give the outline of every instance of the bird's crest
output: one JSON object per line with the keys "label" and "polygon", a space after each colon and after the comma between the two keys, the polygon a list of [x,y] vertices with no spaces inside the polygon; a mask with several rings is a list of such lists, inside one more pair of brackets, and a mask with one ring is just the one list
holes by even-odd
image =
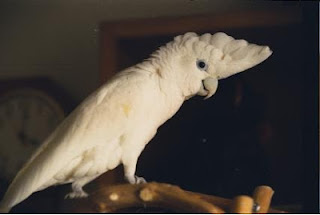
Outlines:
{"label": "bird's crest", "polygon": [[192,32],[190,32],[183,35],[176,36],[173,41],[168,43],[165,47],[162,47],[157,51],[162,52],[174,51],[172,52],[194,52],[198,56],[210,56],[210,62],[214,69],[211,73],[215,73],[219,79],[225,78],[250,68],[260,63],[269,57],[272,53],[268,46],[261,46],[249,43],[245,40],[238,40],[221,32],[213,34],[214,35],[207,33],[200,36]]}

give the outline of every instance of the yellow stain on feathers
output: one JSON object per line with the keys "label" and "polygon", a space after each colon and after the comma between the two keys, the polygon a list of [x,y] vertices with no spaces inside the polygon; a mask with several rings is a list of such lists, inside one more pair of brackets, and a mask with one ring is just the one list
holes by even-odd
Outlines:
{"label": "yellow stain on feathers", "polygon": [[127,118],[129,115],[129,113],[131,109],[131,106],[128,104],[123,104],[122,107],[123,111]]}

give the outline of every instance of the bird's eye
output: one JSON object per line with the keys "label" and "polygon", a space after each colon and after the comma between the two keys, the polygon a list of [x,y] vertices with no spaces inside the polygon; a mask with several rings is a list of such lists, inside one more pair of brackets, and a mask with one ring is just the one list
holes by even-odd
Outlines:
{"label": "bird's eye", "polygon": [[207,63],[203,60],[197,60],[197,64],[196,62],[198,69],[206,71],[208,67]]}

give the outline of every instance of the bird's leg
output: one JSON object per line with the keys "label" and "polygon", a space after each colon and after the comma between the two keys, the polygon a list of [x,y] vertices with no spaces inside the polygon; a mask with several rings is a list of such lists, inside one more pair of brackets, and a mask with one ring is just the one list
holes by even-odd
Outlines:
{"label": "bird's leg", "polygon": [[129,161],[125,163],[124,164],[124,174],[127,181],[131,184],[137,184],[146,183],[146,181],[143,177],[139,177],[135,175],[137,161],[137,157],[136,159],[132,159],[131,162]]}
{"label": "bird's leg", "polygon": [[68,193],[65,197],[65,199],[68,198],[72,199],[73,198],[84,198],[88,196],[88,194],[83,190],[83,186],[90,182],[91,181],[97,177],[86,177],[79,180],[73,182],[72,185],[72,192]]}
{"label": "bird's leg", "polygon": [[[142,133],[149,133],[148,137],[142,136],[144,135],[140,136],[140,132],[136,132],[130,135],[126,136],[125,140],[130,140],[125,144],[123,144],[124,148],[122,156],[122,163],[124,167],[124,175],[127,181],[131,184],[139,184],[146,183],[146,181],[143,177],[139,177],[135,175],[137,162],[140,155],[145,146],[149,141],[156,134],[156,130],[152,130],[148,132],[144,130],[143,129]],[[133,141],[134,139],[134,143],[130,142],[131,141]],[[142,137],[144,139],[139,139]],[[140,143],[138,144],[133,144],[135,143]]]}

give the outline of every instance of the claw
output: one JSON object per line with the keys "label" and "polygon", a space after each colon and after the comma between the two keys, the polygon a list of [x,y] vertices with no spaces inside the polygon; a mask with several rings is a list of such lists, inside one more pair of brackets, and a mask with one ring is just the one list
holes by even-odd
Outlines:
{"label": "claw", "polygon": [[135,176],[135,184],[142,184],[146,183],[146,180],[142,177]]}
{"label": "claw", "polygon": [[131,177],[126,177],[127,181],[131,184],[141,184],[146,183],[146,181],[143,177],[139,177],[135,175]]}
{"label": "claw", "polygon": [[84,198],[88,197],[88,194],[86,192],[82,191],[73,191],[75,192],[71,192],[67,194],[66,194],[64,198],[67,199],[80,198]]}

